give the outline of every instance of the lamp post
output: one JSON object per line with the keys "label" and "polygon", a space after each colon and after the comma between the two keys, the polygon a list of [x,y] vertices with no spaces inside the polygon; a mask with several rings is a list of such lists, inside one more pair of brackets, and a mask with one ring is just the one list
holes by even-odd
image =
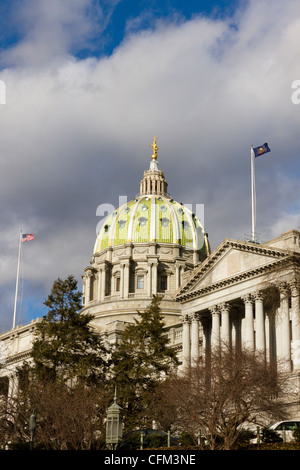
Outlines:
{"label": "lamp post", "polygon": [[123,425],[122,418],[122,409],[117,403],[117,394],[115,388],[115,393],[114,400],[113,404],[109,407],[107,411],[106,432],[106,444],[109,449],[116,449],[119,442],[122,438],[122,429]]}
{"label": "lamp post", "polygon": [[33,448],[33,441],[36,425],[36,417],[34,413],[35,412],[33,412],[30,417],[29,422],[30,440],[30,450],[34,449]]}

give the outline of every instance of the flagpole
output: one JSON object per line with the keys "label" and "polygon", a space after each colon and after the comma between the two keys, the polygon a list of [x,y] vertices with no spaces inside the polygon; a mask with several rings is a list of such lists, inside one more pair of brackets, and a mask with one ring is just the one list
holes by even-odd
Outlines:
{"label": "flagpole", "polygon": [[18,256],[17,273],[16,285],[15,298],[14,308],[13,323],[13,329],[15,328],[16,320],[17,301],[18,293],[19,274],[20,261],[21,247],[22,235],[22,231],[20,231],[19,244]]}
{"label": "flagpole", "polygon": [[253,145],[251,145],[251,184],[252,204],[252,239],[253,243],[255,241],[256,221],[256,202],[255,183],[255,168],[254,163],[255,157],[253,147]]}
{"label": "flagpole", "polygon": [[252,226],[251,241],[255,242],[255,214],[256,210],[255,197],[255,177],[254,160],[254,156],[253,145],[251,145],[251,191],[252,211]]}

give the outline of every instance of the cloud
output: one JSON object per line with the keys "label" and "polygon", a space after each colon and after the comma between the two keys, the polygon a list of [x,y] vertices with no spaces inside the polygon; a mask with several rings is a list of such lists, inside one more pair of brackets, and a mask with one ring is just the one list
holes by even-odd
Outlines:
{"label": "cloud", "polygon": [[[214,19],[197,16],[188,21],[158,21],[151,30],[128,29],[128,35],[111,56],[77,58],[72,51],[83,46],[94,35],[99,38],[97,23],[103,12],[91,19],[91,9],[95,4],[86,0],[53,2],[53,10],[48,13],[45,2],[25,1],[17,19],[24,22],[21,41],[2,53],[2,64],[6,63],[0,74],[6,85],[6,105],[0,105],[0,207],[1,219],[0,292],[14,290],[19,231],[35,233],[36,239],[24,247],[24,265],[27,294],[35,299],[31,318],[39,316],[38,299],[44,300],[55,278],[75,274],[78,279],[91,258],[99,217],[95,216],[98,205],[108,203],[117,206],[119,195],[127,195],[129,200],[138,192],[140,179],[150,160],[152,136],[158,135],[159,165],[165,172],[171,195],[180,202],[205,204],[205,226],[213,248],[226,237],[238,238],[251,231],[250,146],[268,142],[272,152],[256,160],[257,212],[257,228],[264,240],[279,235],[278,231],[299,227],[299,166],[298,160],[300,107],[291,103],[292,82],[300,77],[298,61],[300,16],[297,1],[251,1],[231,18]],[[0,323],[10,328],[9,303],[14,292],[0,306]]]}
{"label": "cloud", "polygon": [[21,0],[14,8],[10,18],[22,39],[2,52],[0,56],[2,64],[22,67],[35,66],[40,67],[53,62],[60,64],[71,55],[83,49],[92,48],[95,40],[104,40],[103,34],[116,6],[120,0],[103,1],[89,0],[51,0],[51,6],[48,0]]}

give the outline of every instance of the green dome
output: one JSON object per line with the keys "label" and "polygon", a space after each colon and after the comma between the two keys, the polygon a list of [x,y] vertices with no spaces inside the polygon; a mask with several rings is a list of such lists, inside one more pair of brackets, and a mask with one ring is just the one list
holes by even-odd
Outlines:
{"label": "green dome", "polygon": [[163,195],[154,195],[153,194],[140,196],[117,209],[105,220],[97,237],[94,248],[94,254],[100,252],[108,247],[113,247],[123,245],[127,243],[147,243],[151,242],[171,244],[177,244],[192,250],[198,250],[205,254],[209,254],[209,247],[206,235],[200,221],[188,208],[168,197]]}

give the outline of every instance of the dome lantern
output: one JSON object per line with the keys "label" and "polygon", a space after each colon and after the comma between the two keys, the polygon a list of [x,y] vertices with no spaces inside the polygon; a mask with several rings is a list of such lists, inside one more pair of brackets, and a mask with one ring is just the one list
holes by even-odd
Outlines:
{"label": "dome lantern", "polygon": [[152,145],[148,147],[153,147],[153,153],[151,157],[150,167],[149,170],[144,171],[143,179],[140,183],[140,196],[147,195],[156,195],[167,196],[167,189],[168,185],[166,180],[164,176],[164,171],[159,170],[157,162],[157,153],[158,149],[156,141],[156,136],[154,136]]}

